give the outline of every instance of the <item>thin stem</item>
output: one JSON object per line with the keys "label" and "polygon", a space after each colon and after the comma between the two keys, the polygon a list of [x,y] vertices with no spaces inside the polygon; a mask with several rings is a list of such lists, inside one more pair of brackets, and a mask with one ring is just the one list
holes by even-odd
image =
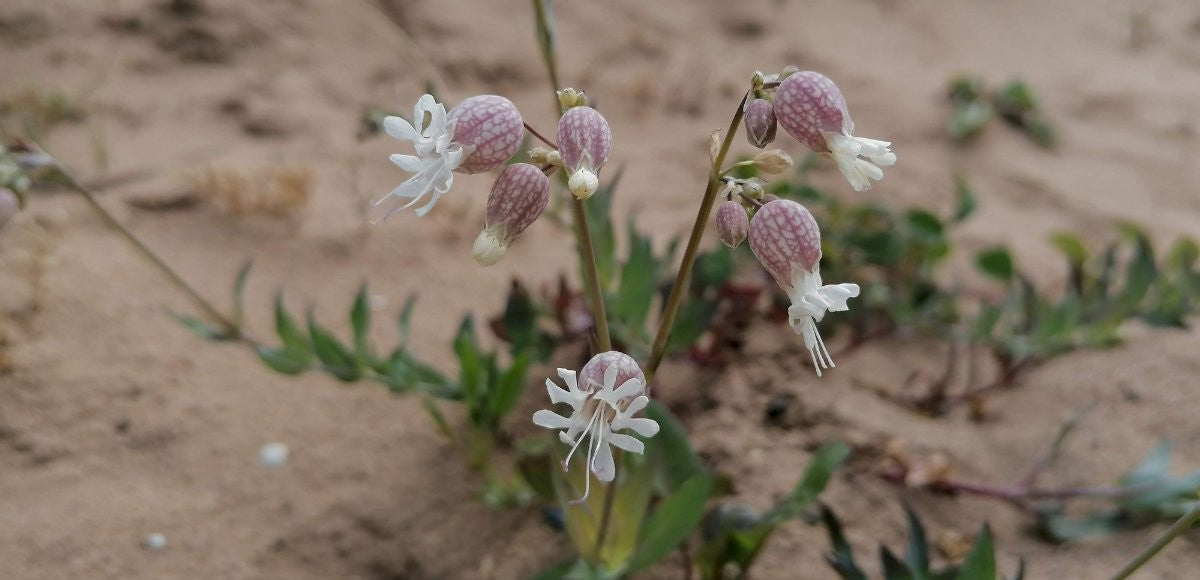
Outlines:
{"label": "thin stem", "polygon": [[122,224],[107,210],[101,205],[89,189],[73,177],[62,165],[55,165],[66,185],[71,189],[82,195],[87,202],[102,218],[106,223],[123,237],[140,253],[159,270],[177,287],[187,294],[209,319],[225,327],[226,331],[236,336],[240,334],[239,325],[224,315],[133,233]]}
{"label": "thin stem", "polygon": [[663,357],[672,326],[690,281],[690,275],[696,259],[700,243],[716,199],[720,184],[718,170],[723,164],[743,116],[743,110],[750,93],[746,93],[737,107],[713,164],[706,189],[684,253],[683,258],[666,303],[653,344],[650,357],[645,370],[647,385],[651,382],[656,371]]}
{"label": "thin stem", "polygon": [[524,123],[525,129],[535,137],[547,145],[556,150],[558,149],[558,145],[541,134],[530,125],[528,123]]}
{"label": "thin stem", "polygon": [[622,458],[619,450],[614,450],[615,471],[612,483],[606,488],[606,492],[600,524],[596,538],[595,551],[597,558],[602,560],[601,556],[601,552],[610,524],[616,493],[616,487],[621,474]]}
{"label": "thin stem", "polygon": [[611,351],[612,347],[605,307],[590,230],[587,224],[584,201],[572,196],[572,206],[581,259],[587,279],[586,289],[593,312],[597,336],[597,340],[600,352]]}
{"label": "thin stem", "polygon": [[1123,580],[1127,578],[1161,551],[1164,547],[1193,526],[1200,520],[1200,502],[1195,502],[1189,511],[1185,514],[1159,537],[1146,547],[1131,561],[1122,568],[1117,574],[1113,576],[1113,580]]}

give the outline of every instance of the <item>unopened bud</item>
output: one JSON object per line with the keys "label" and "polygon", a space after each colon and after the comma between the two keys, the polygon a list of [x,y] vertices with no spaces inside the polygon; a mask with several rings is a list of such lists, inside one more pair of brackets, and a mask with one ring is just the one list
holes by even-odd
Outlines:
{"label": "unopened bud", "polygon": [[770,101],[760,98],[756,98],[747,103],[744,113],[744,124],[749,142],[754,146],[761,149],[774,140],[777,132],[777,122],[774,107]]}
{"label": "unopened bud", "polygon": [[18,212],[20,208],[20,202],[16,195],[12,190],[5,188],[0,188],[0,230],[2,230],[7,224]]}
{"label": "unopened bud", "polygon": [[568,185],[575,196],[581,199],[585,199],[593,194],[599,186],[598,173],[608,159],[612,144],[612,134],[607,122],[599,112],[589,107],[579,106],[565,111],[557,127],[557,139],[563,164],[570,174]]}
{"label": "unopened bud", "polygon": [[574,107],[587,105],[587,99],[585,93],[571,88],[567,88],[556,91],[560,105],[563,111]]}
{"label": "unopened bud", "polygon": [[719,237],[724,244],[730,248],[736,248],[742,244],[747,236],[750,224],[746,211],[739,202],[730,200],[723,203],[718,207],[716,214],[716,223]]}
{"label": "unopened bud", "polygon": [[549,180],[538,167],[524,162],[508,166],[494,184],[488,199],[485,226],[474,243],[472,255],[477,262],[485,266],[494,264],[505,254],[512,241],[541,215],[549,202]]}
{"label": "unopened bud", "polygon": [[763,186],[764,182],[760,179],[756,178],[748,178],[750,179],[740,180],[741,189],[740,191],[745,195],[756,200],[760,200],[764,197],[765,193]]}
{"label": "unopened bud", "polygon": [[558,166],[562,164],[561,156],[557,151],[538,146],[531,149],[528,153],[530,162],[537,165],[544,165]]}
{"label": "unopened bud", "polygon": [[506,98],[495,95],[480,95],[467,98],[447,113],[447,124],[453,127],[453,142],[462,145],[464,158],[458,170],[470,174],[485,172],[499,167],[515,154],[524,138],[524,122],[516,106]]}
{"label": "unopened bud", "polygon": [[767,174],[779,174],[791,168],[793,164],[793,160],[788,154],[781,150],[777,149],[764,151],[755,156],[753,160],[753,165],[759,170]]}
{"label": "unopened bud", "polygon": [[715,130],[710,134],[709,143],[710,161],[715,164],[719,155],[721,144],[721,134],[720,130]]}

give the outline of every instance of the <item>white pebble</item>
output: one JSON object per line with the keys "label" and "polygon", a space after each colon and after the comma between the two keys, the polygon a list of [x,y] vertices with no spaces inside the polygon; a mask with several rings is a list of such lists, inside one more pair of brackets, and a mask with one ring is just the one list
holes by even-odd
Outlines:
{"label": "white pebble", "polygon": [[274,442],[265,445],[261,447],[259,454],[260,463],[265,467],[271,469],[278,469],[282,467],[287,463],[289,456],[289,449],[284,443]]}
{"label": "white pebble", "polygon": [[160,533],[153,533],[146,536],[144,540],[145,547],[150,550],[159,550],[163,548],[167,545],[167,541],[164,535]]}

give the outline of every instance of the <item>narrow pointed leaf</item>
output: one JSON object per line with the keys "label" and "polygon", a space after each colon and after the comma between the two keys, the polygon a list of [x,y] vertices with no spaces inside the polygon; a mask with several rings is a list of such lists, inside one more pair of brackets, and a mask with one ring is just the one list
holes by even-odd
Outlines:
{"label": "narrow pointed leaf", "polygon": [[955,576],[955,580],[996,580],[996,567],[993,540],[989,525],[984,524],[980,530],[966,558]]}
{"label": "narrow pointed leaf", "polygon": [[904,507],[908,528],[908,542],[906,550],[905,559],[908,567],[911,571],[914,579],[919,580],[927,580],[930,576],[929,549],[924,528],[920,520],[909,505],[905,502]]}
{"label": "narrow pointed leaf", "polygon": [[247,260],[236,275],[233,293],[233,321],[240,327],[244,320],[244,293],[250,271],[253,263],[252,260]]}
{"label": "narrow pointed leaf", "polygon": [[713,477],[706,473],[700,473],[687,480],[676,492],[662,501],[646,521],[641,531],[637,549],[628,566],[627,571],[630,575],[640,571],[660,560],[673,550],[691,534],[703,517],[705,505],[711,494],[713,485]]}

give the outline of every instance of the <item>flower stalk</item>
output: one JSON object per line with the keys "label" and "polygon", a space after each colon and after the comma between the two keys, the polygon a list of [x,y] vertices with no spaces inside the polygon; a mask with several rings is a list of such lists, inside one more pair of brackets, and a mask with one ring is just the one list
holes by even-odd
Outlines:
{"label": "flower stalk", "polygon": [[70,189],[80,194],[86,201],[101,217],[106,224],[118,233],[136,250],[160,271],[178,288],[188,295],[191,300],[198,306],[211,321],[221,326],[231,337],[241,338],[240,325],[223,314],[150,248],[128,229],[97,200],[93,193],[60,164],[55,163],[55,168],[63,183]]}
{"label": "flower stalk", "polygon": [[736,108],[728,129],[712,162],[712,171],[678,271],[662,314],[652,347],[650,357],[645,369],[648,384],[652,382],[653,377],[663,358],[672,327],[686,291],[702,238],[720,189],[720,167],[723,165],[738,128],[742,121],[747,100],[751,96],[748,91]]}
{"label": "flower stalk", "polygon": [[1195,525],[1200,519],[1200,501],[1198,501],[1177,521],[1160,536],[1147,546],[1132,560],[1113,576],[1113,580],[1124,580],[1130,576],[1156,555],[1171,542]]}

